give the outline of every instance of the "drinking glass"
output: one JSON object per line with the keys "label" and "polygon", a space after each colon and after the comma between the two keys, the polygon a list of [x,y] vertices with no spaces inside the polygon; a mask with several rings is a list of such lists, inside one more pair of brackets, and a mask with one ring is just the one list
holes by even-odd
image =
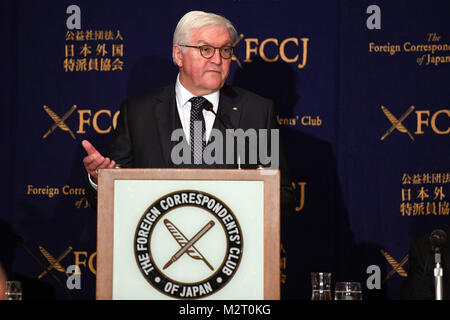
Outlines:
{"label": "drinking glass", "polygon": [[21,282],[19,281],[6,281],[6,285],[5,296],[6,300],[22,300],[22,289]]}
{"label": "drinking glass", "polygon": [[311,272],[312,290],[312,300],[331,300],[331,293],[330,289],[331,279],[331,273],[323,272]]}
{"label": "drinking glass", "polygon": [[337,282],[335,288],[335,300],[362,300],[362,295],[361,284],[358,282]]}

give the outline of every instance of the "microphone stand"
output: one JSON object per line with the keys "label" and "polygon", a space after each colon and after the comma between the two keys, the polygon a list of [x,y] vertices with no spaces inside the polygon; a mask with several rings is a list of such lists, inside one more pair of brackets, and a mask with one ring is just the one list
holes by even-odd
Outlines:
{"label": "microphone stand", "polygon": [[435,266],[434,270],[435,284],[435,300],[443,300],[443,269],[441,265],[441,254],[439,249],[438,246],[435,250]]}
{"label": "microphone stand", "polygon": [[48,268],[32,253],[30,249],[26,246],[23,238],[17,235],[14,235],[12,239],[13,242],[16,247],[21,247],[40,265],[43,270],[48,272],[48,274],[52,276],[58,284],[61,288],[62,287],[69,299],[70,300],[72,300],[72,296],[67,288],[56,275],[52,272],[54,270],[48,270]]}

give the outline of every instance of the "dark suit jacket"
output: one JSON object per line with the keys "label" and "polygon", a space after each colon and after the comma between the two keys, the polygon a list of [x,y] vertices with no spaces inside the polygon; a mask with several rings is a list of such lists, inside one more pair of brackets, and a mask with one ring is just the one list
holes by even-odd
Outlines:
{"label": "dark suit jacket", "polygon": [[[430,234],[427,234],[413,241],[409,253],[409,266],[408,277],[404,282],[401,291],[401,298],[409,300],[431,300],[435,299],[434,271],[435,263],[434,255],[429,238]],[[443,282],[444,300],[450,300],[450,274],[449,270],[450,264],[450,239],[447,237],[447,243],[442,249],[441,258],[441,262],[444,271]],[[445,229],[443,230],[450,236],[450,228]]]}
{"label": "dark suit jacket", "polygon": [[[178,142],[171,142],[171,134],[176,129],[183,129],[177,109],[174,84],[170,85],[124,101],[121,106],[117,126],[115,130],[106,155],[112,159],[123,168],[178,168],[193,167],[188,165],[175,165],[171,160],[171,150]],[[226,125],[234,128],[251,129],[274,129],[278,128],[276,120],[275,107],[272,101],[240,88],[225,85],[220,91],[219,105],[217,113]],[[280,140],[279,163],[281,174],[281,201],[283,213],[289,213],[294,203],[293,191],[286,161]],[[237,161],[232,165],[222,164],[202,165],[201,168],[237,168]],[[88,186],[88,198],[92,207],[96,209],[96,192]],[[212,128],[220,130],[225,135],[226,126],[216,117]],[[241,168],[256,168],[258,165],[242,165]]]}

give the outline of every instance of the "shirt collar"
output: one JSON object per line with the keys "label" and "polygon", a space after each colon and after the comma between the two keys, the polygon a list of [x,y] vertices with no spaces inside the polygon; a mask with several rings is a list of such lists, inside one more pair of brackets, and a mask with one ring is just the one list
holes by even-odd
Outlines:
{"label": "shirt collar", "polygon": [[[179,80],[179,74],[178,74],[176,82],[175,89],[176,97],[177,101],[181,107],[190,107],[190,104],[187,103],[194,95],[183,86]],[[217,112],[219,101],[220,92],[219,90],[208,95],[204,95],[203,97],[212,103],[214,111]]]}

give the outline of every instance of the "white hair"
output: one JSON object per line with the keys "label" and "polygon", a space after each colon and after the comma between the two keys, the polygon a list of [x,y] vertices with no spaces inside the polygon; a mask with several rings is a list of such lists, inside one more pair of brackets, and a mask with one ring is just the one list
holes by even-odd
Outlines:
{"label": "white hair", "polygon": [[177,44],[182,45],[189,44],[192,33],[193,30],[201,28],[205,26],[216,25],[220,25],[226,27],[228,30],[233,44],[236,43],[239,37],[235,28],[229,20],[222,16],[213,13],[209,13],[201,11],[190,11],[183,16],[178,23],[175,30],[173,38],[173,45]]}

